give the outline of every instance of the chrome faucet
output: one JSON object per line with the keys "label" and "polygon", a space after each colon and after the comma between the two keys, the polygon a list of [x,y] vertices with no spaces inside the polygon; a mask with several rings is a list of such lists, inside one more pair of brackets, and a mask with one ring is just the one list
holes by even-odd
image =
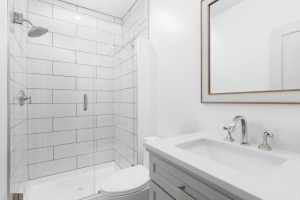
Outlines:
{"label": "chrome faucet", "polygon": [[239,121],[241,121],[242,127],[242,140],[241,144],[244,145],[248,145],[248,137],[247,122],[246,118],[242,116],[236,116],[232,121],[228,127],[224,127],[222,128],[228,132],[227,137],[225,139],[226,141],[233,142],[235,141],[233,137],[232,138],[232,134],[235,130],[236,126]]}

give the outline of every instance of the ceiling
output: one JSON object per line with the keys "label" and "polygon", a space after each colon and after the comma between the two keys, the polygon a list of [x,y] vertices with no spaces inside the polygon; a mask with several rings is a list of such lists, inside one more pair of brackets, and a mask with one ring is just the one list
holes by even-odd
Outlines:
{"label": "ceiling", "polygon": [[110,15],[117,17],[122,18],[133,5],[136,1],[137,0],[63,0],[63,1],[77,5],[93,10]]}

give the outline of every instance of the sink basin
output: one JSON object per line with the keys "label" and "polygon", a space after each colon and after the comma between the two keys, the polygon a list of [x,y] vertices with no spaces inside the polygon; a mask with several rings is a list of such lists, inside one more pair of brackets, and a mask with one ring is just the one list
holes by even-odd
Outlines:
{"label": "sink basin", "polygon": [[284,163],[286,159],[268,154],[268,153],[253,149],[228,143],[224,143],[212,140],[206,139],[200,139],[190,142],[182,143],[175,146],[202,157],[226,166],[252,176],[263,176],[275,169]]}

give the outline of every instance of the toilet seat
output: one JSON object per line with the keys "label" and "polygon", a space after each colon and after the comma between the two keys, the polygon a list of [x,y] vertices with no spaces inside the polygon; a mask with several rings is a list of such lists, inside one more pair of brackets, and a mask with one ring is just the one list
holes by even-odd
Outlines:
{"label": "toilet seat", "polygon": [[103,195],[108,196],[121,196],[130,194],[138,192],[147,188],[149,180],[150,180],[149,173],[148,169],[144,167],[139,165],[140,166],[136,166],[121,170],[118,172],[109,177],[104,181],[103,182],[101,186],[101,191]]}

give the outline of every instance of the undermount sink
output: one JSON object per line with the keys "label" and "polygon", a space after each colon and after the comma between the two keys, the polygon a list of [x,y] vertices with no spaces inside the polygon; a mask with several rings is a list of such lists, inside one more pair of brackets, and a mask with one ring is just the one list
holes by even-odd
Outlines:
{"label": "undermount sink", "polygon": [[239,171],[252,176],[263,176],[275,169],[284,163],[286,159],[268,154],[264,152],[261,152],[258,150],[247,148],[244,146],[238,146],[233,144],[214,141],[215,140],[203,139],[199,139],[194,141],[183,143],[176,145],[178,147],[182,149],[202,157]]}

